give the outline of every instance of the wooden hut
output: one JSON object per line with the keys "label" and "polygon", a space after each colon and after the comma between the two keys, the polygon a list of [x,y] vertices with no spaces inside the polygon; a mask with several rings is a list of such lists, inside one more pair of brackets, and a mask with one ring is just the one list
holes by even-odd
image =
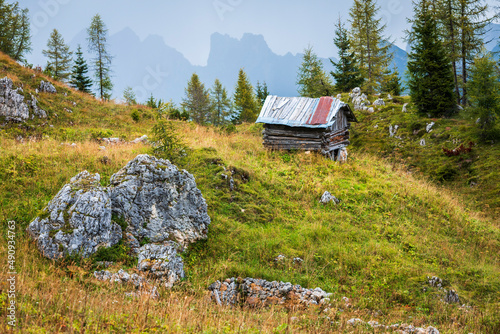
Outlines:
{"label": "wooden hut", "polygon": [[256,122],[264,124],[263,139],[264,146],[273,149],[297,149],[313,151],[317,151],[335,160],[339,157],[339,152],[344,151],[349,144],[349,131],[351,122],[358,122],[349,105],[333,97],[310,98],[300,97],[288,97],[268,96]]}

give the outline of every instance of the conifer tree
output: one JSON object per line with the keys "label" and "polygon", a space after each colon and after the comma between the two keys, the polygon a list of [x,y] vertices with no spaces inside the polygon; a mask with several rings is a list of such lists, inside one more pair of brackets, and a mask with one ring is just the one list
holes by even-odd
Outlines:
{"label": "conifer tree", "polygon": [[481,130],[481,136],[485,139],[491,135],[497,119],[500,117],[500,77],[498,67],[493,59],[486,53],[483,56],[477,56],[471,69],[471,77],[468,86],[470,105],[468,110],[474,117],[479,119],[478,124]]}
{"label": "conifer tree", "polygon": [[422,114],[428,114],[435,116],[450,114],[454,112],[453,76],[451,64],[450,60],[442,43],[439,38],[436,19],[433,13],[433,6],[430,0],[422,0],[418,1],[414,1],[415,20],[411,34],[412,44],[412,50],[409,56],[408,69],[410,76],[409,81],[410,95],[418,110]]}
{"label": "conifer tree", "polygon": [[260,82],[258,80],[257,83],[255,90],[257,100],[259,104],[259,108],[262,108],[268,95],[270,95],[266,82],[263,82],[263,84],[260,84]]}
{"label": "conifer tree", "polygon": [[255,96],[252,86],[248,79],[246,74],[243,69],[240,69],[237,84],[235,90],[233,101],[234,106],[235,110],[235,116],[233,119],[234,123],[250,122],[254,122],[257,118],[258,114],[258,103]]}
{"label": "conifer tree", "polygon": [[394,69],[392,72],[389,68],[384,76],[384,79],[382,87],[382,92],[391,94],[394,96],[399,96],[401,95],[402,87],[401,80],[399,76],[399,72],[397,68],[394,65]]}
{"label": "conifer tree", "polygon": [[62,36],[55,28],[51,34],[47,44],[47,50],[42,51],[43,55],[49,58],[47,65],[50,69],[52,73],[54,79],[59,80],[66,80],[70,75],[70,64],[72,60],[71,56],[72,52],[69,50],[69,46],[66,45]]}
{"label": "conifer tree", "polygon": [[132,88],[132,87],[129,86],[125,88],[123,95],[123,97],[128,106],[134,105],[137,105],[136,96]]}
{"label": "conifer tree", "polygon": [[194,72],[185,90],[186,97],[183,100],[182,105],[184,109],[189,115],[190,118],[195,122],[199,124],[203,124],[207,123],[210,119],[211,111],[211,105],[210,96],[208,91],[200,80],[197,74]]}
{"label": "conifer tree", "polygon": [[152,93],[151,94],[147,101],[145,105],[150,108],[155,109],[159,108],[160,104],[154,97]]}
{"label": "conifer tree", "polygon": [[323,65],[321,61],[313,51],[313,48],[310,46],[304,50],[303,60],[298,72],[297,79],[298,91],[301,96],[305,97],[316,98],[333,94],[333,86],[329,77],[325,73],[323,69]]}
{"label": "conifer tree", "polygon": [[350,11],[351,23],[350,37],[352,50],[355,54],[358,61],[358,65],[361,70],[363,76],[366,80],[363,87],[368,94],[372,94],[379,91],[382,78],[389,64],[392,57],[389,53],[390,43],[386,41],[383,35],[386,25],[382,25],[382,19],[376,17],[380,8],[377,7],[376,0],[354,0],[354,3]]}
{"label": "conifer tree", "polygon": [[449,53],[452,62],[455,84],[455,92],[458,104],[467,105],[467,83],[469,76],[468,70],[473,62],[476,55],[480,52],[484,42],[484,37],[487,31],[488,24],[491,23],[496,16],[488,16],[490,7],[485,0],[442,0],[436,3],[439,4],[438,10],[442,31],[443,42]]}
{"label": "conifer tree", "polygon": [[82,52],[80,44],[77,49],[76,55],[76,59],[74,64],[71,76],[71,80],[70,82],[71,86],[82,92],[86,93],[91,94],[92,80],[87,75],[88,71],[88,67]]}
{"label": "conifer tree", "polygon": [[110,99],[113,86],[110,75],[112,58],[107,49],[108,48],[107,39],[107,29],[99,14],[96,14],[93,18],[90,26],[87,30],[88,36],[87,40],[89,44],[89,51],[95,55],[93,62],[93,69],[95,73],[96,84],[98,89],[99,98],[106,100]]}
{"label": "conifer tree", "polygon": [[211,123],[217,126],[223,125],[228,122],[228,118],[231,112],[231,101],[228,97],[227,91],[222,85],[219,79],[215,79],[214,85],[210,91],[211,99],[213,107],[212,112]]}
{"label": "conifer tree", "polygon": [[356,56],[351,50],[351,44],[348,36],[348,32],[340,17],[336,27],[334,42],[338,49],[339,61],[335,63],[331,58],[330,61],[335,68],[335,71],[329,72],[335,81],[335,90],[342,92],[348,92],[357,87],[361,86],[364,80],[359,69],[356,64]]}
{"label": "conifer tree", "polygon": [[11,4],[8,3],[4,0],[0,0],[0,50],[19,62],[26,59],[24,59],[25,54],[31,52],[31,41],[29,17],[29,13],[28,9],[20,9],[18,2]]}

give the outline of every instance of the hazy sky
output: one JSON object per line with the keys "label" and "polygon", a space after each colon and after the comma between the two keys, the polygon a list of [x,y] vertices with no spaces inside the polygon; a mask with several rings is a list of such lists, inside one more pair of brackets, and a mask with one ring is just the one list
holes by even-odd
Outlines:
{"label": "hazy sky", "polygon": [[[276,53],[282,55],[288,52],[299,53],[310,44],[320,57],[331,57],[337,53],[332,41],[334,33],[334,23],[340,15],[346,22],[353,0],[337,1],[325,0],[158,0],[20,0],[21,7],[29,7],[31,17],[34,53],[40,53],[45,46],[51,31],[56,27],[68,43],[79,32],[89,26],[92,17],[97,13],[101,15],[111,34],[130,26],[142,39],[153,33],[162,36],[167,44],[175,48],[182,53],[195,65],[205,65],[208,57],[211,33],[217,32],[240,38],[245,32],[263,35],[272,50]],[[402,39],[407,23],[406,18],[412,15],[411,0],[379,0],[380,11],[379,15],[387,25],[386,33],[396,44],[404,49],[406,45]]]}

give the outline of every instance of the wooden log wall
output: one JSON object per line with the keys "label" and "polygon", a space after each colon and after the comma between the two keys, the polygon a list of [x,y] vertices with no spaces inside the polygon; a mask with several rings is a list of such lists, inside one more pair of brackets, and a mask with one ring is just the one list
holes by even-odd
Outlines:
{"label": "wooden log wall", "polygon": [[350,124],[345,121],[345,127],[340,129],[336,128],[319,129],[315,128],[310,128],[290,127],[282,125],[265,124],[263,134],[264,146],[271,149],[296,149],[314,151],[318,151],[324,154],[331,154],[331,152],[349,145],[350,134],[349,132]]}

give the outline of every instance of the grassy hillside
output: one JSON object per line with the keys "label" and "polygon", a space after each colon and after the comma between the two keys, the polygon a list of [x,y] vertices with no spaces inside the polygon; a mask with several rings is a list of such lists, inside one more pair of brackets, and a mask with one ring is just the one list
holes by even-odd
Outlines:
{"label": "grassy hillside", "polygon": [[[7,221],[17,222],[17,332],[128,332],[285,333],[312,332],[374,332],[372,328],[361,326],[354,328],[346,322],[354,317],[386,324],[401,323],[436,327],[443,333],[496,333],[500,330],[500,227],[492,213],[496,201],[486,194],[467,193],[465,185],[448,184],[444,187],[428,177],[433,171],[422,167],[427,159],[438,165],[437,150],[404,150],[416,165],[409,174],[407,164],[394,163],[399,157],[388,148],[384,121],[393,116],[389,107],[372,115],[360,115],[362,122],[354,128],[356,136],[348,165],[340,165],[315,154],[266,151],[261,144],[261,126],[248,124],[240,126],[231,134],[185,122],[174,123],[191,150],[181,166],[193,174],[207,202],[212,220],[208,240],[194,244],[184,256],[187,278],[172,290],[160,290],[161,298],[157,301],[127,297],[124,293],[131,288],[105,284],[92,278],[93,263],[53,262],[41,257],[33,242],[27,239],[25,227],[69,179],[84,169],[101,174],[102,183],[138,154],[150,152],[150,147],[140,144],[111,145],[102,151],[96,138],[111,135],[130,140],[148,133],[154,122],[154,112],[146,108],[131,108],[100,102],[55,83],[58,94],[39,94],[40,105],[50,114],[47,125],[38,120],[26,126],[8,125],[0,131],[0,216],[2,235],[6,236]],[[208,300],[206,287],[214,281],[234,276],[251,277],[292,282],[310,288],[319,287],[334,294],[331,309],[288,310],[283,308],[249,309],[219,307]],[[33,92],[42,78],[0,56],[0,78],[7,74],[18,84],[24,81],[25,93]],[[465,307],[442,303],[443,292],[427,284],[427,276],[438,276],[444,280],[446,289],[456,289]],[[7,243],[0,243],[2,312],[6,304]],[[325,190],[342,200],[339,205],[322,205],[318,201]],[[233,192],[223,177],[224,169],[233,171],[237,185]],[[491,209],[479,212],[481,195]],[[494,146],[490,152],[477,152],[490,159],[498,147]],[[280,264],[273,261],[281,253],[288,259]],[[130,115],[137,109],[141,119],[135,123]],[[305,259],[302,265],[292,264],[293,257]],[[498,181],[494,173],[485,186]],[[341,298],[349,297],[349,306]],[[8,329],[3,321],[0,330]],[[74,142],[76,146],[60,144]]]}

